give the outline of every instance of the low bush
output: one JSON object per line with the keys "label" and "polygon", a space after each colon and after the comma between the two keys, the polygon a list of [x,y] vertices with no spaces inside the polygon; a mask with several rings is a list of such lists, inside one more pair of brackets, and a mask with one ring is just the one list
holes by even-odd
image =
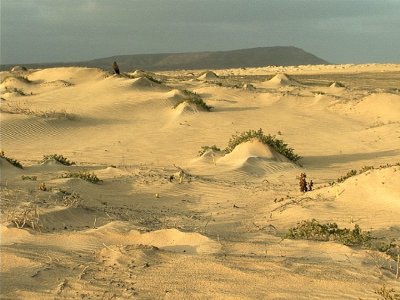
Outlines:
{"label": "low bush", "polygon": [[53,159],[62,164],[68,166],[74,165],[75,163],[68,160],[67,158],[62,155],[56,154],[52,154],[50,155],[44,155],[42,161],[43,162]]}
{"label": "low bush", "polygon": [[388,288],[384,285],[380,288],[375,290],[375,291],[373,292],[383,298],[380,299],[387,300],[400,300],[400,291],[397,291],[397,292],[392,288]]}
{"label": "low bush", "polygon": [[353,230],[345,228],[341,229],[336,223],[332,223],[320,224],[317,220],[313,219],[311,220],[306,220],[302,221],[292,228],[290,228],[286,236],[287,238],[294,239],[301,239],[323,241],[336,241],[349,246],[363,246],[368,247],[370,246],[371,236],[367,233],[363,233],[360,227],[356,224]]}
{"label": "low bush", "polygon": [[10,158],[5,155],[4,151],[0,151],[0,157],[3,158],[8,161],[8,162],[16,167],[20,168],[22,169],[23,167],[21,163],[17,160],[16,159]]}
{"label": "low bush", "polygon": [[269,134],[265,135],[262,129],[256,130],[251,130],[233,135],[229,141],[227,146],[224,151],[228,153],[232,152],[235,147],[242,143],[256,139],[262,143],[266,145],[270,146],[279,153],[286,157],[291,161],[296,162],[302,158],[302,157],[294,153],[294,149],[288,147],[288,145],[281,140],[276,138],[276,137]]}
{"label": "low bush", "polygon": [[88,171],[81,171],[79,172],[69,172],[63,173],[61,177],[64,178],[79,178],[92,183],[96,184],[102,181],[93,173],[89,173]]}
{"label": "low bush", "polygon": [[39,214],[36,206],[32,204],[27,204],[29,205],[24,205],[16,208],[11,211],[7,214],[7,221],[15,224],[17,228],[23,228],[28,227],[34,229],[40,229],[39,216]]}

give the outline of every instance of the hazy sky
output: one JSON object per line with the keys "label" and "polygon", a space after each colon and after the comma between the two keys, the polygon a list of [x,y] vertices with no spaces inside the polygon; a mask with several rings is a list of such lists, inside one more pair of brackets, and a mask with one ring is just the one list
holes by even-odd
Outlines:
{"label": "hazy sky", "polygon": [[228,50],[266,46],[296,46],[334,63],[400,62],[400,0],[215,0],[38,0],[1,0],[1,64],[14,64],[40,62],[61,62],[85,60],[123,54],[200,51],[209,50]]}

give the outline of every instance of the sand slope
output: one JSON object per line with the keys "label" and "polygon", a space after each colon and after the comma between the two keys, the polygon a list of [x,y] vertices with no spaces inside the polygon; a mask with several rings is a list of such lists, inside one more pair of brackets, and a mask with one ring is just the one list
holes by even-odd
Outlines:
{"label": "sand slope", "polygon": [[[161,83],[151,80],[145,70],[119,76],[98,69],[73,67],[0,73],[1,85],[1,147],[7,157],[19,160],[25,168],[19,169],[0,157],[1,213],[1,279],[1,299],[359,299],[377,299],[374,291],[384,284],[398,289],[395,260],[384,253],[366,248],[348,246],[332,241],[295,240],[284,238],[288,230],[302,220],[316,219],[322,223],[335,221],[340,227],[353,228],[357,224],[380,242],[400,241],[400,117],[400,66],[373,64],[252,68],[209,71],[161,72],[150,76],[163,79]],[[303,158],[296,165],[271,147],[254,140],[239,144],[229,155],[223,151],[233,133],[260,129],[283,140]],[[178,103],[190,96],[197,93],[212,110],[208,113],[192,103]],[[314,191],[300,193],[298,176],[304,172],[314,183]],[[67,166],[53,160],[42,162],[43,154],[61,154],[77,164]],[[351,170],[358,170],[366,166],[375,167],[341,182],[333,182]],[[101,181],[96,184],[80,178],[70,178],[65,174],[96,174]],[[213,145],[223,150],[209,149],[199,156],[200,147]],[[23,227],[18,220],[25,217],[26,221]]]}

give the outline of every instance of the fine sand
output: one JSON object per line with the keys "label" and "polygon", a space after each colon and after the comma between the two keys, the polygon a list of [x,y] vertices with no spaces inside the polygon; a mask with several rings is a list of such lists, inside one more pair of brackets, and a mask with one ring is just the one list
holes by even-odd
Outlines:
{"label": "fine sand", "polygon": [[[287,231],[299,222],[314,219],[321,223],[336,222],[339,227],[353,229],[357,223],[364,233],[369,231],[375,242],[400,244],[400,65],[358,65],[277,67],[219,70],[199,70],[150,73],[138,71],[117,76],[99,69],[83,68],[58,68],[1,72],[1,148],[6,156],[20,161],[24,169],[17,168],[4,158],[0,158],[1,178],[1,258],[0,299],[378,299],[376,291],[384,286],[399,290],[396,258],[374,248],[347,245],[335,241],[297,240],[286,238]],[[260,129],[282,140],[302,158],[297,164],[258,140],[251,140],[239,145],[228,154],[210,149],[198,156],[202,146],[226,147],[233,133]],[[101,181],[93,184],[80,178],[66,178],[65,172],[77,173],[82,171],[93,172]],[[314,191],[300,192],[298,177],[303,172],[314,182]],[[59,154],[77,163],[68,167],[53,159],[42,162],[43,155]],[[375,167],[337,183],[338,178],[366,166]],[[200,97],[211,107],[211,111],[185,99]],[[18,217],[26,220],[25,224],[16,222]]]}

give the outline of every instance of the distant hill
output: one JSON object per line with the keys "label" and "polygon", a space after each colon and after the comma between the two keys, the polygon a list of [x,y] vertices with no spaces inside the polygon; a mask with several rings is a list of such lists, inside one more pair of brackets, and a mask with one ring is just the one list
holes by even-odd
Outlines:
{"label": "distant hill", "polygon": [[[196,69],[220,69],[246,67],[259,67],[271,65],[279,66],[302,65],[329,64],[328,62],[318,57],[299,48],[293,47],[261,47],[255,48],[227,51],[205,52],[177,53],[152,54],[122,55],[85,61],[69,63],[29,64],[23,65],[29,68],[40,68],[62,66],[75,66],[96,67],[110,70],[113,61],[117,61],[121,71],[131,71],[136,69],[140,69],[156,71],[169,70]],[[10,69],[12,65],[2,65],[1,70]]]}

